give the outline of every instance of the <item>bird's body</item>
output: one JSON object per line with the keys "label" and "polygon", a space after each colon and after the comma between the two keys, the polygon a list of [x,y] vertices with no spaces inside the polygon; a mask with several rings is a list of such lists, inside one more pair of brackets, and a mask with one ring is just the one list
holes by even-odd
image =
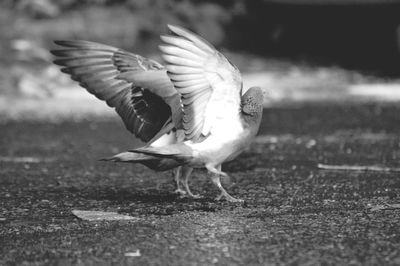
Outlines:
{"label": "bird's body", "polygon": [[[254,137],[256,132],[250,128],[243,127],[242,124],[234,127],[227,127],[230,132],[224,136],[224,130],[217,130],[214,134],[214,130],[204,141],[200,142],[185,141],[181,143],[157,147],[151,146],[134,150],[144,154],[153,155],[159,154],[157,155],[161,157],[168,158],[172,156],[179,156],[176,153],[177,149],[180,152],[178,161],[183,161],[184,164],[193,168],[203,168],[208,166],[213,167],[232,160],[236,158],[247,146]],[[234,128],[236,130],[230,130]]]}
{"label": "bird's body", "polygon": [[[232,123],[221,123],[221,126],[218,126],[217,129],[212,131],[209,137],[202,142],[198,143],[194,143],[190,141],[183,143],[192,149],[193,161],[189,166],[196,168],[207,166],[207,165],[214,166],[233,160],[242,152],[254,137],[256,132],[253,131],[249,128],[244,127],[243,124],[232,121]],[[220,153],[223,149],[224,153]]]}
{"label": "bird's body", "polygon": [[138,56],[110,46],[84,41],[59,41],[55,43],[68,48],[64,50],[56,50],[52,53],[60,57],[55,63],[64,66],[63,71],[69,74],[91,93],[104,100],[119,113],[128,129],[148,144],[143,147],[118,154],[106,160],[121,162],[141,163],[154,170],[163,171],[178,167],[176,178],[179,191],[184,191],[179,187],[182,182],[187,193],[193,196],[188,186],[188,180],[193,168],[205,168],[212,173],[212,181],[222,190],[219,198],[224,197],[230,201],[239,201],[227,193],[220,183],[220,176],[227,176],[221,169],[221,164],[232,160],[245,149],[257,133],[261,121],[263,94],[260,88],[251,88],[242,95],[242,82],[239,70],[212,46],[195,34],[176,26],[168,26],[173,35],[161,36],[165,44],[159,47],[167,64],[165,67],[155,61]]}

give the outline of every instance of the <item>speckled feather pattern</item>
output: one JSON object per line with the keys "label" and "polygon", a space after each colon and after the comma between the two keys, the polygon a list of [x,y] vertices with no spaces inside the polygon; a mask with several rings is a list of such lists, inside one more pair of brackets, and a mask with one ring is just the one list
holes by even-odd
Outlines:
{"label": "speckled feather pattern", "polygon": [[249,115],[262,113],[263,109],[263,94],[260,88],[254,87],[256,88],[250,88],[242,97],[241,104],[242,112]]}

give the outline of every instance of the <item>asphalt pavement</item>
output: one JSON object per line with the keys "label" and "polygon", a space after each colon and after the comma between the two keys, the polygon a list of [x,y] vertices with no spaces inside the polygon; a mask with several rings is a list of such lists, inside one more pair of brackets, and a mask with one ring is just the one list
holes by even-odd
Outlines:
{"label": "asphalt pavement", "polygon": [[[244,199],[244,204],[214,201],[218,193],[203,170],[195,170],[191,184],[191,189],[205,197],[199,199],[183,198],[173,193],[175,188],[171,172],[156,173],[143,166],[102,162],[97,160],[140,145],[125,129],[117,117],[89,117],[85,120],[51,122],[11,121],[0,124],[0,265],[400,265],[400,162],[400,107],[395,104],[366,103],[362,104],[316,103],[265,109],[260,135],[240,157],[222,167],[232,178],[223,184],[233,196]],[[75,210],[112,212],[130,216],[131,220],[89,221],[80,218],[73,214]],[[319,169],[317,165],[342,166],[342,170]]]}

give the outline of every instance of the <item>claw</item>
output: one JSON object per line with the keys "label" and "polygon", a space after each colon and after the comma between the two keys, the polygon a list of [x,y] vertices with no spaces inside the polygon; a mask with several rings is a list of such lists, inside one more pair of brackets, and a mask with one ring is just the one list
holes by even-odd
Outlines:
{"label": "claw", "polygon": [[188,193],[188,195],[195,199],[200,199],[204,197],[198,194]]}
{"label": "claw", "polygon": [[227,201],[231,202],[236,203],[243,203],[244,201],[244,200],[232,197],[232,196],[227,193],[225,195],[222,191],[220,195],[216,197],[216,200],[219,201],[223,199],[224,197]]}
{"label": "claw", "polygon": [[180,179],[180,182],[183,184],[187,194],[188,195],[193,198],[197,199],[202,198],[202,196],[195,194],[192,193],[189,187],[188,181],[189,181],[190,174],[192,173],[193,169],[194,168],[187,167],[183,166],[185,167],[182,167],[182,175]]}
{"label": "claw", "polygon": [[186,191],[185,191],[180,188],[178,188],[173,192],[180,195],[182,195],[182,196],[187,194]]}
{"label": "claw", "polygon": [[216,199],[216,200],[220,200],[223,198],[230,202],[244,202],[244,200],[234,198],[223,188],[221,184],[220,179],[221,176],[225,177],[229,177],[227,174],[221,171],[221,166],[216,167],[212,167],[210,166],[206,168],[213,174],[211,177],[213,183],[218,187],[221,192],[221,193]]}
{"label": "claw", "polygon": [[193,198],[197,199],[202,198],[202,196],[198,194],[193,194],[191,191],[188,183],[188,179],[189,175],[186,175],[185,180],[184,178],[183,184],[188,195],[192,197]]}

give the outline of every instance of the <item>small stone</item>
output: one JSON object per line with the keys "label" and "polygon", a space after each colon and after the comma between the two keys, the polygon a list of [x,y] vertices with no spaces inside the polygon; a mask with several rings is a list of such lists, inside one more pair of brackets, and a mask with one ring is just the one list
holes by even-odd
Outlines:
{"label": "small stone", "polygon": [[124,256],[129,257],[140,257],[141,255],[139,248],[138,250],[137,250],[134,252],[126,252],[124,255]]}

